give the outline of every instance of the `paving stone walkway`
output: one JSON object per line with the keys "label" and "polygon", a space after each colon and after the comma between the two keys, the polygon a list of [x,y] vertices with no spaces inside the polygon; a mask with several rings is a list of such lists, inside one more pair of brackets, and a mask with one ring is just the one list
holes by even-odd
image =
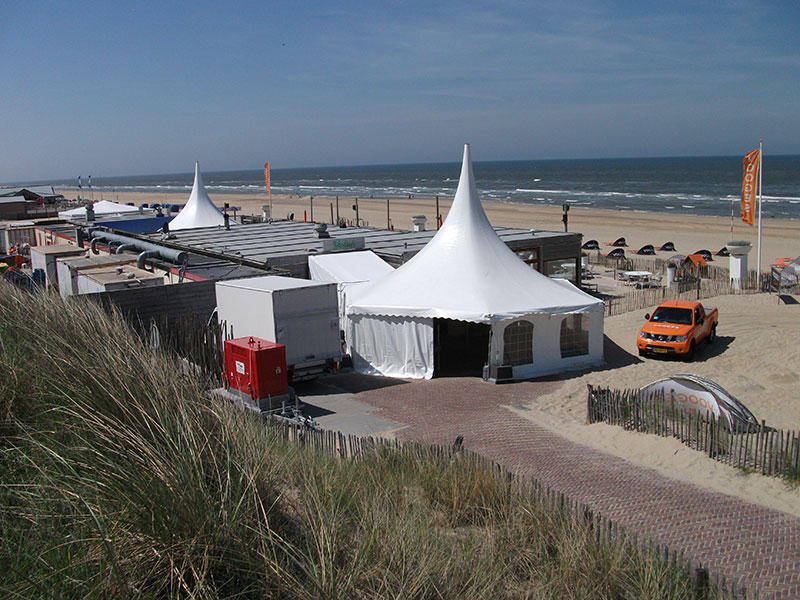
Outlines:
{"label": "paving stone walkway", "polygon": [[570,441],[517,415],[506,407],[525,405],[537,396],[551,392],[559,386],[559,382],[535,382],[493,386],[478,379],[453,378],[428,381],[414,381],[358,392],[355,399],[378,409],[372,414],[408,427],[396,431],[398,439],[425,441],[438,444],[451,444],[458,434],[464,436],[464,446],[491,459],[516,473],[534,478],[616,522],[627,531],[685,553],[737,585],[757,589],[761,598],[800,599],[800,518],[665,477],[653,470],[631,464],[620,458]]}

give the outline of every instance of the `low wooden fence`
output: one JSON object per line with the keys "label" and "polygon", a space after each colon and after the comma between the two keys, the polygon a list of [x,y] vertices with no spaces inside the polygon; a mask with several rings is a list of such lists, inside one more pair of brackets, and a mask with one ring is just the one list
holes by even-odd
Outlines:
{"label": "low wooden fence", "polygon": [[328,430],[309,429],[265,415],[262,420],[286,442],[301,445],[323,454],[342,460],[360,460],[372,455],[389,453],[421,459],[441,459],[451,461],[469,461],[476,466],[494,473],[505,481],[540,502],[547,508],[572,520],[573,524],[585,527],[592,531],[598,543],[615,543],[654,561],[665,567],[682,570],[693,585],[693,598],[700,599],[711,597],[714,588],[731,598],[758,598],[758,593],[739,587],[716,574],[710,574],[707,568],[690,557],[648,540],[640,539],[634,534],[627,532],[612,520],[596,513],[588,506],[550,488],[534,478],[521,477],[506,470],[496,463],[478,454],[462,448],[460,439],[452,446],[432,445],[373,437],[359,437]]}
{"label": "low wooden fence", "polygon": [[[757,272],[752,269],[739,288],[732,287],[728,271],[719,267],[709,265],[693,273],[683,272],[668,289],[664,284],[660,288],[628,289],[623,295],[604,298],[606,316],[612,316],[654,306],[666,300],[701,300],[722,295],[737,294],[751,294],[759,292],[756,284]],[[617,270],[647,270],[659,272],[664,270],[667,261],[660,258],[630,257],[615,259],[598,253],[590,255],[590,263]],[[762,287],[766,291],[769,282],[765,277],[762,281]]]}
{"label": "low wooden fence", "polygon": [[768,427],[763,421],[759,424],[733,431],[725,424],[712,417],[706,417],[695,411],[688,411],[674,401],[667,400],[663,394],[647,394],[637,390],[611,390],[588,386],[587,423],[604,422],[630,430],[676,438],[691,448],[704,452],[711,458],[740,469],[756,471],[769,476],[781,477],[791,482],[800,482],[800,432],[783,431]]}
{"label": "low wooden fence", "polygon": [[176,317],[163,314],[152,316],[148,323],[140,322],[134,325],[134,329],[139,333],[145,343],[154,348],[158,348],[183,358],[190,363],[195,371],[206,379],[208,384],[221,385],[224,355],[225,327],[217,323],[216,316],[209,320],[203,315],[190,314]]}
{"label": "low wooden fence", "polygon": [[665,287],[658,288],[632,289],[622,296],[614,296],[604,299],[606,316],[612,316],[654,306],[666,300],[701,300],[722,295],[735,294],[753,294],[756,290],[739,290],[732,288],[727,280],[700,279],[695,281],[689,286],[679,284],[669,288]]}

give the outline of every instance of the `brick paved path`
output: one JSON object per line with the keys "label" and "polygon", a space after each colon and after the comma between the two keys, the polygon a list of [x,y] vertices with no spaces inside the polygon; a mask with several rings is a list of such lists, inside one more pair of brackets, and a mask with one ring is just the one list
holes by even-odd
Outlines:
{"label": "brick paved path", "polygon": [[572,442],[514,414],[502,405],[524,405],[534,398],[558,388],[559,382],[535,382],[494,386],[477,379],[454,378],[428,381],[416,381],[360,392],[354,398],[379,409],[375,415],[408,426],[396,432],[399,439],[411,439],[450,445],[458,434],[465,436],[464,446],[497,462],[513,472],[532,477],[614,520],[627,531],[685,553],[740,586],[756,587],[763,598],[800,598],[800,519],[728,496],[667,478],[652,470],[634,465],[614,456]]}

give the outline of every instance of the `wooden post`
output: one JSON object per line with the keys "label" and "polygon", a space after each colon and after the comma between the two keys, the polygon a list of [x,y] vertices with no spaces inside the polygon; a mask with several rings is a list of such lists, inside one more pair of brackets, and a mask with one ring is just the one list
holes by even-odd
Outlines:
{"label": "wooden post", "polygon": [[440,221],[440,216],[439,201],[439,197],[437,194],[435,198],[436,202],[436,217],[437,231],[440,227],[439,225]]}
{"label": "wooden post", "polygon": [[333,216],[333,203],[330,203],[330,204],[331,224],[333,225],[335,224]]}
{"label": "wooden post", "polygon": [[386,200],[387,221],[387,230],[391,229],[390,207],[390,200],[388,196]]}
{"label": "wooden post", "polygon": [[310,221],[313,222],[314,222],[313,203],[313,196],[310,196]]}
{"label": "wooden post", "polygon": [[693,585],[694,597],[699,600],[702,600],[708,597],[709,585],[709,574],[706,568],[700,567],[696,567]]}
{"label": "wooden post", "polygon": [[336,223],[338,223],[340,219],[339,210],[339,199],[338,194],[335,198],[336,208]]}

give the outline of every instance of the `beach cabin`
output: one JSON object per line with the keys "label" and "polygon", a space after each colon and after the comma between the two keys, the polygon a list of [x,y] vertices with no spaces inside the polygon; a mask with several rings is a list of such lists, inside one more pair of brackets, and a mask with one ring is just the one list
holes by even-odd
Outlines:
{"label": "beach cabin", "polygon": [[475,186],[469,146],[465,146],[460,182],[451,209],[441,229],[421,251],[395,271],[352,290],[346,299],[345,312],[348,320],[346,336],[356,371],[394,377],[427,378],[452,375],[482,376],[491,381],[523,379],[599,364],[603,358],[603,302],[585,293],[567,281],[548,278],[527,266],[498,236],[487,219]]}

